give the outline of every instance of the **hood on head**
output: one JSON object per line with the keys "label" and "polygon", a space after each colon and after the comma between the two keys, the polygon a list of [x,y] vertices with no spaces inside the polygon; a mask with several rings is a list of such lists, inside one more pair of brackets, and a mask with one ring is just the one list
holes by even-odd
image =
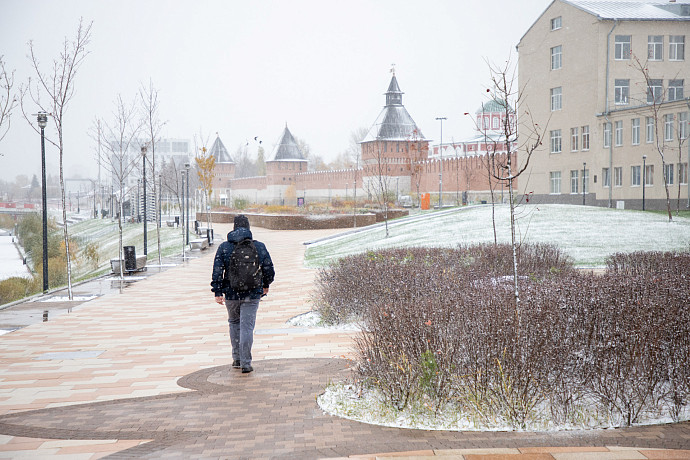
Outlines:
{"label": "hood on head", "polygon": [[227,240],[232,243],[236,243],[243,240],[248,238],[252,240],[252,234],[250,230],[243,227],[241,227],[228,233]]}

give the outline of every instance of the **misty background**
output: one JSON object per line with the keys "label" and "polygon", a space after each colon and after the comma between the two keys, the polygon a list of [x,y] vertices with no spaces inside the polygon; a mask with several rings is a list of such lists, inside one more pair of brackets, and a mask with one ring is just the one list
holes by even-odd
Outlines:
{"label": "misty background", "polygon": [[[0,0],[0,52],[8,71],[15,71],[14,91],[35,74],[30,64],[28,43],[31,39],[43,72],[49,72],[65,41],[74,39],[81,17],[86,25],[93,20],[89,53],[75,78],[75,95],[65,112],[65,172],[67,179],[97,176],[96,142],[88,135],[96,117],[111,119],[117,95],[131,103],[142,85],[152,82],[159,93],[161,119],[167,123],[161,137],[187,139],[204,137],[213,142],[217,132],[232,155],[238,146],[256,138],[263,141],[267,160],[286,123],[294,135],[307,143],[312,153],[328,161],[347,150],[353,130],[371,127],[383,105],[393,63],[404,97],[402,101],[426,137],[439,142],[440,127],[436,117],[448,117],[443,126],[443,141],[448,142],[470,136],[474,125],[465,112],[473,115],[485,99],[490,77],[486,61],[503,65],[508,58],[517,63],[516,44],[549,4],[549,0],[441,1],[340,1],[306,0],[241,2],[213,0],[177,1]],[[40,176],[40,139],[15,108],[9,133],[0,143],[0,179],[9,180],[20,174]],[[46,142],[47,172],[56,175],[58,166],[57,148]],[[38,110],[27,96],[25,103],[28,114]],[[54,136],[53,124],[49,124],[45,135]]]}

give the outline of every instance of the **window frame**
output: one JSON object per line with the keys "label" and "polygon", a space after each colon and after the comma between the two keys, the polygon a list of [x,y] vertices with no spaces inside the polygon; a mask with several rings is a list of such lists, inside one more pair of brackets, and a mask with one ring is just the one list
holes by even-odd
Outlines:
{"label": "window frame", "polygon": [[550,26],[551,24],[551,31],[553,31],[558,30],[562,28],[562,16],[558,16],[556,17],[551,19]]}
{"label": "window frame", "polygon": [[562,45],[558,45],[550,49],[551,53],[551,70],[558,70],[562,68]]}
{"label": "window frame", "polygon": [[623,122],[622,120],[618,120],[614,122],[614,146],[619,147],[623,145]]}
{"label": "window frame", "polygon": [[640,118],[633,118],[631,121],[631,133],[632,137],[631,142],[632,145],[640,145]]}
{"label": "window frame", "polygon": [[603,137],[603,148],[607,148],[611,147],[611,134],[612,127],[610,122],[604,122]]}
{"label": "window frame", "polygon": [[676,101],[684,99],[684,79],[673,79],[669,81],[667,91],[667,99],[670,103],[670,101]]}
{"label": "window frame", "polygon": [[653,61],[663,61],[663,55],[664,35],[648,35],[648,60]]}
{"label": "window frame", "polygon": [[614,60],[630,60],[631,56],[631,47],[632,35],[616,35],[614,45]]}
{"label": "window frame", "polygon": [[674,165],[673,163],[669,163],[664,165],[664,172],[663,177],[667,185],[674,185]]}
{"label": "window frame", "polygon": [[674,141],[674,131],[675,117],[673,113],[663,115],[664,127],[664,141]]}
{"label": "window frame", "polygon": [[570,194],[579,194],[579,170],[575,169],[577,170],[571,170],[570,173]]}
{"label": "window frame", "polygon": [[575,152],[579,151],[579,127],[575,127],[571,128],[571,152]]}
{"label": "window frame", "polygon": [[629,105],[630,89],[630,79],[614,79],[614,105]]}
{"label": "window frame", "polygon": [[550,130],[550,154],[558,154],[562,153],[562,134],[560,129],[555,130]]}
{"label": "window frame", "polygon": [[652,143],[654,142],[655,132],[655,127],[654,118],[652,117],[645,117],[646,122],[645,126],[646,130],[646,143]]}
{"label": "window frame", "polygon": [[[684,61],[685,52],[685,35],[669,35],[669,61]],[[680,38],[680,41],[674,41],[674,39],[677,39]]]}
{"label": "window frame", "polygon": [[623,183],[623,172],[622,174],[623,168],[621,167],[614,167],[614,187],[622,187]]}
{"label": "window frame", "polygon": [[550,194],[556,195],[557,194],[561,194],[561,183],[562,179],[561,175],[561,171],[551,171],[549,176],[550,182]]}
{"label": "window frame", "polygon": [[590,138],[589,125],[583,125],[581,131],[582,131],[582,135],[581,150],[584,151],[589,151],[590,145]]}
{"label": "window frame", "polygon": [[645,186],[653,186],[654,184],[654,165],[652,164],[648,164],[646,165],[645,166],[645,171],[644,178]]}
{"label": "window frame", "polygon": [[647,90],[647,104],[660,104],[663,100],[663,79],[650,79],[648,83]]}
{"label": "window frame", "polygon": [[632,165],[631,168],[631,187],[637,187],[641,186],[641,170],[642,166],[640,165]]}
{"label": "window frame", "polygon": [[562,87],[555,87],[550,89],[550,104],[551,112],[558,111],[562,110],[563,105],[562,100]]}
{"label": "window frame", "polygon": [[603,168],[602,169],[602,187],[605,188],[609,188],[611,183],[610,180],[611,180],[610,169],[607,167]]}

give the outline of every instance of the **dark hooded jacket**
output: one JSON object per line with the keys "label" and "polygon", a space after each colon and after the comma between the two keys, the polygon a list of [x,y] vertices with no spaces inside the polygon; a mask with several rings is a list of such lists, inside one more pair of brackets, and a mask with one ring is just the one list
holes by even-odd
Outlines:
{"label": "dark hooded jacket", "polygon": [[245,239],[252,239],[252,234],[250,230],[241,226],[227,234],[227,241],[221,243],[216,252],[212,276],[211,289],[217,297],[224,294],[227,299],[235,300],[243,298],[259,299],[263,293],[263,288],[268,288],[274,279],[275,273],[271,257],[263,243],[254,240],[262,270],[263,286],[254,290],[240,294],[231,289],[224,276],[226,268],[229,264],[230,255],[234,249],[235,244]]}

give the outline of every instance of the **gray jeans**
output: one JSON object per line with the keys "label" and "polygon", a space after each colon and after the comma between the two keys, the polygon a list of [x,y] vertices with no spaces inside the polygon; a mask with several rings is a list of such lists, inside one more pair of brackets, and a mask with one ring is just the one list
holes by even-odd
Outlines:
{"label": "gray jeans", "polygon": [[242,367],[247,367],[251,365],[252,359],[251,350],[253,342],[253,333],[260,299],[251,299],[247,298],[238,300],[225,300],[228,316],[229,329],[233,360],[239,360]]}

